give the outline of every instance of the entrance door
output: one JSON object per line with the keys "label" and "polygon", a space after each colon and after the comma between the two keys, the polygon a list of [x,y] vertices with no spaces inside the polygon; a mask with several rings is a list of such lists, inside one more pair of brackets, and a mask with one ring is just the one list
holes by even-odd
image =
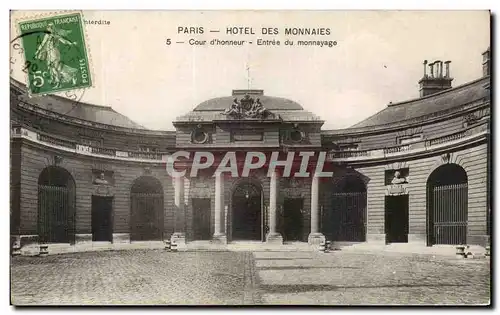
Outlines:
{"label": "entrance door", "polygon": [[387,243],[404,243],[408,242],[409,222],[408,206],[409,206],[409,195],[402,195],[400,196],[386,196],[385,201],[385,223],[386,239]]}
{"label": "entrance door", "polygon": [[38,231],[40,242],[49,243],[67,243],[74,244],[75,238],[75,206],[76,202],[75,193],[75,183],[73,178],[68,171],[62,168],[58,167],[49,166],[40,173],[38,180]]}
{"label": "entrance door", "polygon": [[288,198],[284,200],[284,241],[301,241],[302,239],[303,215],[302,217],[303,202],[303,198]]}
{"label": "entrance door", "polygon": [[92,241],[112,241],[112,197],[92,196]]}
{"label": "entrance door", "polygon": [[232,236],[233,240],[262,240],[262,206],[261,189],[253,183],[243,183],[238,186],[235,189],[232,200]]}
{"label": "entrance door", "polygon": [[210,229],[211,223],[211,202],[210,198],[192,198],[193,220],[193,236],[194,240],[209,240],[211,237]]}
{"label": "entrance door", "polygon": [[467,244],[468,216],[468,181],[466,172],[463,168],[455,164],[446,164],[439,167],[430,174],[427,184],[427,212],[428,226],[427,230],[428,240],[428,245],[441,244],[454,245]]}

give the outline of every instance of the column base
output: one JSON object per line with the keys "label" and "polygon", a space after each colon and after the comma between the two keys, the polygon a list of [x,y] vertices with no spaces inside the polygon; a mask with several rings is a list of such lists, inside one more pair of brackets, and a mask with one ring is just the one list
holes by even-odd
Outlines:
{"label": "column base", "polygon": [[187,248],[186,241],[186,236],[184,232],[177,232],[173,233],[170,239],[171,240],[171,244],[175,244],[177,245],[176,248],[179,249],[185,249]]}
{"label": "column base", "polygon": [[128,233],[113,233],[112,243],[116,243],[120,244],[126,243],[130,243],[130,234]]}
{"label": "column base", "polygon": [[214,234],[212,238],[211,242],[217,244],[222,244],[226,245],[227,243],[227,236],[224,234]]}
{"label": "column base", "polygon": [[266,236],[266,243],[273,244],[283,244],[283,238],[280,233],[268,233]]}
{"label": "column base", "polygon": [[318,245],[325,241],[326,239],[326,237],[321,233],[310,233],[308,237],[308,244],[311,245]]}

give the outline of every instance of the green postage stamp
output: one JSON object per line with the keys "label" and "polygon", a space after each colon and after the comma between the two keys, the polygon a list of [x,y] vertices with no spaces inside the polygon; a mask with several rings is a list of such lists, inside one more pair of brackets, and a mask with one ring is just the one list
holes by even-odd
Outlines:
{"label": "green postage stamp", "polygon": [[27,86],[32,94],[44,94],[62,91],[91,87],[92,81],[89,64],[89,59],[86,46],[81,13],[64,14],[19,22],[20,34],[24,50],[25,64],[23,68],[27,75]]}

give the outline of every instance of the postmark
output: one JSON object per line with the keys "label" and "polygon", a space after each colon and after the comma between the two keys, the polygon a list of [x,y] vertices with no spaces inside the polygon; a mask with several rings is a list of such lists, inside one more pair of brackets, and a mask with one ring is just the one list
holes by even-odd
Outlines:
{"label": "postmark", "polygon": [[48,17],[29,19],[18,23],[25,61],[23,70],[27,75],[27,88],[31,94],[45,94],[87,88],[92,86],[92,80],[83,24],[82,16],[80,12],[53,15]]}
{"label": "postmark", "polygon": [[[10,60],[11,65],[10,70],[11,79],[16,80],[13,75],[15,73],[22,74],[26,79],[28,76],[28,72],[32,70],[28,66],[27,68],[27,64],[24,60],[24,50],[21,43],[22,37],[20,35],[13,38],[10,43],[11,47]],[[79,88],[77,89],[67,90],[65,91],[54,93],[53,94],[67,99],[72,105],[67,111],[61,114],[70,114],[81,102],[88,88]],[[23,87],[26,87],[25,81],[20,81]],[[28,89],[26,94],[28,97],[32,95]],[[46,95],[41,93],[40,96]],[[30,34],[25,36],[31,36]]]}

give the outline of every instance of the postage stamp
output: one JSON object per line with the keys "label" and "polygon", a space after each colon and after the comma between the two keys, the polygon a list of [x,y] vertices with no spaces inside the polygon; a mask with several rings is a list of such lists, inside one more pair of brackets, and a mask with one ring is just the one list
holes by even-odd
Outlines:
{"label": "postage stamp", "polygon": [[24,67],[27,71],[27,85],[31,94],[45,94],[82,88],[91,87],[92,83],[88,54],[85,39],[82,16],[79,12],[68,14],[62,14],[19,22],[20,34],[24,51],[25,63]]}

